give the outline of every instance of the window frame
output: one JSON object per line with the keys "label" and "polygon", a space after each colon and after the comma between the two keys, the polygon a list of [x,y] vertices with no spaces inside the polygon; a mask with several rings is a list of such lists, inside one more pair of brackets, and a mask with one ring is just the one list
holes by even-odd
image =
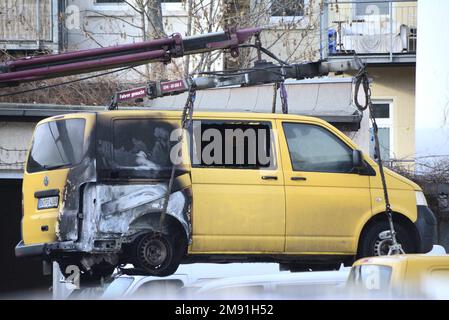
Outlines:
{"label": "window frame", "polygon": [[[26,160],[24,171],[27,173],[36,173],[56,170],[69,168],[73,168],[79,165],[83,160],[86,155],[88,148],[86,137],[87,127],[87,122],[86,118],[80,117],[76,117],[72,118],[65,118],[50,120],[37,125],[34,131],[29,151]],[[83,147],[79,161],[75,163],[66,164],[59,166],[56,168],[44,169],[30,170],[29,164],[31,159],[35,140],[35,135],[39,127],[45,125],[50,126],[51,122],[67,121],[72,120],[81,120],[85,123],[82,125],[84,126],[84,130],[82,134],[83,135],[82,139]],[[56,142],[59,138],[54,141]]]}
{"label": "window frame", "polygon": [[[355,0],[352,6],[353,14],[355,18],[361,17],[374,16],[378,17],[391,15],[390,14],[390,10],[389,5],[391,4],[387,1],[386,1],[378,0],[380,1],[373,0],[369,1],[365,0],[359,1]],[[378,14],[372,13],[369,14],[365,12],[364,14],[359,14],[358,10],[359,10],[358,6],[361,5],[373,5],[376,3],[374,2],[379,2],[380,5],[384,5],[388,8],[386,13],[379,12]]]}
{"label": "window frame", "polygon": [[352,152],[356,150],[355,149],[345,141],[342,139],[340,137],[324,126],[314,123],[301,122],[289,121],[282,121],[282,130],[290,161],[291,170],[294,172],[315,173],[330,174],[356,174],[360,175],[360,173],[355,170],[353,170],[350,172],[335,172],[323,171],[299,170],[295,170],[293,165],[293,161],[290,150],[287,138],[285,132],[284,124],[291,124],[308,125],[317,127],[327,131],[328,133],[332,135],[351,150]]}
{"label": "window frame", "polygon": [[196,164],[193,163],[195,142],[194,141],[194,134],[191,135],[189,141],[188,140],[189,145],[188,147],[191,167],[194,169],[215,169],[238,170],[253,170],[251,171],[259,170],[274,171],[278,170],[278,162],[276,144],[276,136],[274,133],[275,121],[267,119],[259,120],[252,120],[230,119],[194,119],[192,126],[194,127],[194,122],[238,122],[247,123],[258,122],[262,124],[265,123],[269,125],[270,137],[270,142],[271,150],[273,150],[272,157],[273,161],[272,166],[268,167],[248,168],[250,167],[231,167],[224,165],[216,165],[212,166],[208,165]]}
{"label": "window frame", "polygon": [[310,2],[310,0],[303,0],[304,2],[303,7],[304,7],[302,15],[292,16],[282,16],[272,15],[271,10],[271,3],[277,0],[270,0],[270,6],[269,10],[270,18],[270,23],[273,24],[278,24],[282,22],[290,23],[294,23],[295,22],[300,24],[300,27],[305,27],[309,23],[308,19],[306,19],[307,16],[305,14],[305,8],[309,6]]}
{"label": "window frame", "polygon": [[108,1],[102,2],[98,0],[94,0],[94,5],[99,6],[105,5],[108,6],[114,5],[118,5],[123,6],[121,5],[126,5],[128,4],[124,1],[126,0],[112,1]]}
{"label": "window frame", "polygon": [[[389,159],[382,159],[388,161],[395,158],[395,154],[394,141],[395,143],[394,134],[394,99],[373,99],[372,103],[374,107],[377,104],[389,104],[389,118],[376,118],[376,122],[379,128],[385,129],[389,129],[389,142],[390,146],[389,151]],[[369,148],[371,153],[371,143],[375,143],[371,141],[371,135],[372,125],[370,121],[369,128],[370,132],[369,133],[370,144]]]}
{"label": "window frame", "polygon": [[[123,180],[130,181],[147,181],[145,180],[153,181],[166,180],[167,176],[158,174],[154,177],[146,177],[137,175],[138,172],[162,172],[167,171],[169,175],[171,171],[171,166],[158,171],[159,170],[137,170],[131,169],[133,166],[126,166],[117,162],[115,156],[116,137],[115,132],[115,123],[119,121],[148,121],[165,123],[169,125],[174,125],[175,130],[180,128],[177,118],[153,117],[129,116],[117,117],[113,117],[108,120],[107,129],[108,127],[109,140],[105,140],[110,142],[110,150],[108,151],[109,155],[102,154],[102,156],[107,156],[110,161],[110,165],[105,167],[103,165],[97,166],[97,171],[100,166],[100,170],[109,172],[109,176],[113,172],[118,174],[117,177],[106,179],[117,181]],[[169,143],[177,144],[175,142],[169,140]],[[97,158],[98,156],[98,150],[97,152]],[[101,176],[100,179],[104,179]],[[137,174],[130,174],[135,173]]]}

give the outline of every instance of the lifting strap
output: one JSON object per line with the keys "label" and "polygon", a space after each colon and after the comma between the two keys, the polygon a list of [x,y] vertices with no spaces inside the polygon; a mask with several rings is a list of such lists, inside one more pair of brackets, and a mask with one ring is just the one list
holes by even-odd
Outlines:
{"label": "lifting strap", "polygon": [[272,113],[276,113],[276,101],[277,91],[279,91],[279,93],[281,101],[282,113],[284,114],[288,114],[288,96],[287,91],[285,85],[285,77],[286,73],[283,67],[281,68],[282,72],[282,81],[276,83],[274,87],[273,100],[272,109]]}
{"label": "lifting strap", "polygon": [[[396,233],[394,226],[392,213],[386,181],[382,159],[380,151],[380,147],[378,135],[378,128],[373,108],[371,97],[371,91],[369,83],[369,78],[366,66],[363,66],[359,71],[355,77],[355,90],[354,101],[358,109],[362,112],[368,109],[373,130],[375,149],[375,153],[377,156],[379,169],[385,201],[385,213],[387,214],[390,231],[389,235],[392,244],[389,247],[388,255],[397,254],[403,254],[405,253],[401,245],[397,242]],[[361,85],[363,87],[365,96],[365,105],[361,105],[358,100],[358,94]]]}
{"label": "lifting strap", "polygon": [[[196,97],[196,87],[195,83],[191,77],[189,80],[189,87],[188,96],[185,105],[183,109],[181,121],[181,133],[178,137],[178,143],[182,144],[183,140],[184,132],[188,131],[191,136],[192,132],[192,128],[194,104]],[[166,215],[168,210],[169,199],[172,191],[175,178],[176,169],[176,165],[172,163],[170,178],[167,184],[167,188],[166,193],[164,198],[164,202],[160,218],[159,225],[159,232],[162,233]],[[180,152],[180,157],[182,157],[182,146]]]}

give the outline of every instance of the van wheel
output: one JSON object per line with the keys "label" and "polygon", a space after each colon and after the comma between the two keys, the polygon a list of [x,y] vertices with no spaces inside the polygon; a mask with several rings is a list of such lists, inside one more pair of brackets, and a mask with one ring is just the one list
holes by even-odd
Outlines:
{"label": "van wheel", "polygon": [[146,234],[136,241],[136,245],[134,249],[136,268],[142,269],[148,275],[164,277],[175,273],[185,252],[184,246],[180,246],[181,242],[178,235],[174,235],[160,234],[154,232]]}
{"label": "van wheel", "polygon": [[[381,222],[377,223],[364,232],[360,243],[357,258],[379,256],[387,255],[389,251],[389,247],[393,242],[389,239],[383,239],[382,234],[389,231],[389,224],[386,220]],[[412,235],[400,224],[396,223],[394,226],[398,243],[401,244],[403,250],[407,253],[417,253],[417,245],[414,241]]]}

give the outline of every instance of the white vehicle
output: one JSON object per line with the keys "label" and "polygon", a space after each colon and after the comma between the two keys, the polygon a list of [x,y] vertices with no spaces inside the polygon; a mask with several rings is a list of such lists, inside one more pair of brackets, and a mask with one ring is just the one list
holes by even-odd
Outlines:
{"label": "white vehicle", "polygon": [[181,299],[189,298],[186,291],[180,289],[186,287],[197,288],[208,281],[225,277],[240,275],[271,274],[279,271],[279,265],[274,263],[234,263],[232,264],[207,264],[181,265],[175,274],[165,277],[141,276],[131,276],[123,275],[118,277],[110,284],[102,295],[101,299]]}
{"label": "white vehicle", "polygon": [[155,299],[159,300],[166,299],[172,299],[177,297],[180,289],[184,286],[189,284],[191,281],[187,274],[175,274],[167,277],[139,276],[120,276],[111,283],[100,298],[109,300],[114,299]]}
{"label": "white vehicle", "polygon": [[[210,281],[199,287],[194,293],[194,298],[203,299],[334,299],[339,297],[343,292],[349,274],[350,268],[343,268],[338,271],[308,272],[293,273],[287,272],[281,272],[276,274],[232,277]],[[190,290],[192,295],[194,290]]]}

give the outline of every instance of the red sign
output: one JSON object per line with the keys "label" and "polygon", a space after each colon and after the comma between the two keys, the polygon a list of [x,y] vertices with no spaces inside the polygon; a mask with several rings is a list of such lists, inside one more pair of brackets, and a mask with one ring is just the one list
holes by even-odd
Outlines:
{"label": "red sign", "polygon": [[188,89],[185,84],[184,80],[174,80],[176,81],[162,82],[161,85],[161,91],[162,93],[166,93],[178,91],[183,91]]}
{"label": "red sign", "polygon": [[120,92],[119,91],[117,99],[120,103],[120,101],[125,101],[135,99],[142,98],[147,96],[146,88],[145,87],[141,87],[141,88],[132,89]]}

